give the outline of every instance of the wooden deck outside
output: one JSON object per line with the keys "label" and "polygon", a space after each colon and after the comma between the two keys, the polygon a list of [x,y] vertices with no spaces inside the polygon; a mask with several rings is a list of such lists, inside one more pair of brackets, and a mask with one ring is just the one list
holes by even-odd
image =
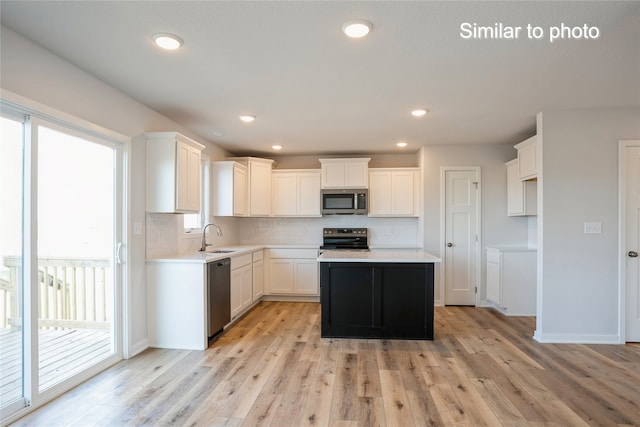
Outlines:
{"label": "wooden deck outside", "polygon": [[[110,330],[77,329],[51,330],[39,329],[39,346],[40,350],[39,365],[39,376],[40,390],[44,390],[107,357],[112,353]],[[21,332],[11,331],[3,328],[0,332],[0,401],[9,402],[22,396],[22,345]]]}

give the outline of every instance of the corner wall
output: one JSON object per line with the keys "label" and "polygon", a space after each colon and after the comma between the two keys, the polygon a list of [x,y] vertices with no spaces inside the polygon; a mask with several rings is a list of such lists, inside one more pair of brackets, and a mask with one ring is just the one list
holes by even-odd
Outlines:
{"label": "corner wall", "polygon": [[[538,311],[535,339],[545,342],[618,343],[623,338],[619,336],[618,229],[618,140],[640,138],[640,109],[591,109],[587,110],[545,111],[539,115],[538,129],[539,143],[542,147],[542,167],[543,189],[541,193],[543,210],[540,220],[539,246]],[[584,234],[584,222],[602,222],[602,234]]]}
{"label": "corner wall", "polygon": [[[481,166],[481,246],[481,278],[478,286],[481,300],[485,299],[486,279],[485,267],[486,255],[484,248],[491,245],[501,245],[526,246],[528,239],[528,219],[524,217],[507,217],[506,170],[504,163],[515,158],[518,152],[512,146],[522,141],[515,141],[511,145],[425,145],[421,152],[421,161],[424,177],[423,187],[424,215],[424,250],[440,257],[445,256],[440,245],[440,230],[443,225],[440,221],[440,188],[440,168],[444,166]],[[436,267],[435,288],[435,296],[436,304],[442,304],[443,297],[440,293],[440,271]]]}

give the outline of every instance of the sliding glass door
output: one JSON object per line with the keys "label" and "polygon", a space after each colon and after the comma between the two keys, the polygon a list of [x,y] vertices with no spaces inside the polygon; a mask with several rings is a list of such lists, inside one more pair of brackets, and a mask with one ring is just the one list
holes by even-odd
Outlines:
{"label": "sliding glass door", "polygon": [[0,124],[0,376],[0,407],[3,421],[26,406],[40,404],[58,395],[121,359],[122,301],[122,265],[120,261],[123,236],[123,176],[124,148],[122,143],[75,125],[32,116],[19,110],[13,113],[3,109]]}
{"label": "sliding glass door", "polygon": [[23,263],[23,186],[24,116],[17,116],[0,117],[0,403],[3,410],[23,407],[25,403],[24,395],[24,372],[23,291],[22,269]]}
{"label": "sliding glass door", "polygon": [[115,276],[117,240],[116,207],[116,152],[113,147],[46,126],[37,126],[38,163],[38,213],[37,217],[38,253],[38,318],[39,390],[43,391],[113,354],[115,349],[114,342]]}

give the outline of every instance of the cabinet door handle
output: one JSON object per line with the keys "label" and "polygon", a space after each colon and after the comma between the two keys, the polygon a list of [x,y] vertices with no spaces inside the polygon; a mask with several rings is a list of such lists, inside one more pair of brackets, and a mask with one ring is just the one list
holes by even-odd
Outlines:
{"label": "cabinet door handle", "polygon": [[636,251],[629,251],[628,254],[628,256],[633,258],[638,257],[638,252]]}
{"label": "cabinet door handle", "polygon": [[453,247],[453,243],[449,242],[448,244],[447,242],[447,247]]}

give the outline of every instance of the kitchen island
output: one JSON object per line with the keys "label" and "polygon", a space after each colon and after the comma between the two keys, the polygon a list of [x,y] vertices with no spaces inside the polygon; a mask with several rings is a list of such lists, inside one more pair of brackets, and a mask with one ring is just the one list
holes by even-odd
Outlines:
{"label": "kitchen island", "polygon": [[322,253],[318,259],[320,264],[321,308],[321,337],[373,338],[394,339],[433,339],[434,287],[434,263],[439,263],[440,259],[426,252],[390,251],[338,251],[330,250]]}

